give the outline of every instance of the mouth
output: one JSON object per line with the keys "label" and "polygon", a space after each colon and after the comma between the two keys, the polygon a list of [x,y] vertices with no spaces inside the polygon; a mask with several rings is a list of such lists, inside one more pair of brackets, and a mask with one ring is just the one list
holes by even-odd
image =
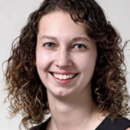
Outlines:
{"label": "mouth", "polygon": [[79,73],[71,74],[73,73],[68,74],[70,73],[66,74],[62,74],[58,73],[48,72],[55,78],[61,80],[67,80],[75,78],[78,74]]}

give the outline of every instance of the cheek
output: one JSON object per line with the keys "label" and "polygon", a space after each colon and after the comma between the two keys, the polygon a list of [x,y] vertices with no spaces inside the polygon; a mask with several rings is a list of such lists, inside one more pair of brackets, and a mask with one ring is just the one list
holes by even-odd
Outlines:
{"label": "cheek", "polygon": [[37,69],[42,69],[43,70],[47,69],[51,61],[50,57],[51,59],[50,55],[49,55],[46,53],[42,51],[37,51],[36,54],[36,63]]}
{"label": "cheek", "polygon": [[43,84],[46,84],[46,80],[48,75],[49,67],[51,63],[51,59],[49,54],[48,56],[45,52],[41,51],[38,50],[36,53],[36,66],[38,74]]}
{"label": "cheek", "polygon": [[87,54],[79,57],[77,56],[75,60],[77,65],[79,66],[77,67],[83,70],[81,71],[85,70],[89,71],[94,69],[95,67],[97,55],[96,54],[88,53]]}

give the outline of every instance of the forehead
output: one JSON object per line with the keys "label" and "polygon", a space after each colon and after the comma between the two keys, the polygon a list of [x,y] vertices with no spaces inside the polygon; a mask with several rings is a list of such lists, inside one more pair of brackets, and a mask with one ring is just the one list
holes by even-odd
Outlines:
{"label": "forehead", "polygon": [[61,11],[57,11],[47,14],[40,19],[38,30],[39,30],[39,33],[51,33],[56,32],[54,33],[63,32],[63,30],[65,34],[65,32],[67,33],[69,32],[71,34],[77,34],[77,33],[81,35],[83,35],[87,34],[87,26],[83,23],[77,22],[79,23],[75,23],[72,19],[69,13],[68,13]]}

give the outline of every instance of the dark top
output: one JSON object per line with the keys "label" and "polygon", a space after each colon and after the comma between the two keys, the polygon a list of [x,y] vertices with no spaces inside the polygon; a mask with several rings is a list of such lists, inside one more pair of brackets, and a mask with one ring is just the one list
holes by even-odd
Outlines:
{"label": "dark top", "polygon": [[[125,129],[130,128],[130,120],[129,120],[126,118],[117,119],[113,119],[109,118],[109,116],[105,118],[95,130],[127,130]],[[46,130],[47,125],[51,118],[48,119],[48,120],[41,124],[37,126],[31,128],[30,130]]]}

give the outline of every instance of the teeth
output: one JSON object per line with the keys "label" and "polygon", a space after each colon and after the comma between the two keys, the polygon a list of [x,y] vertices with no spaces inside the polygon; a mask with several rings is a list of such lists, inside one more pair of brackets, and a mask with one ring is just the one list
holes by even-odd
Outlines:
{"label": "teeth", "polygon": [[64,79],[69,79],[73,77],[74,77],[75,74],[66,75],[58,74],[54,74],[53,72],[54,77],[55,77],[61,80],[63,79],[66,80]]}

